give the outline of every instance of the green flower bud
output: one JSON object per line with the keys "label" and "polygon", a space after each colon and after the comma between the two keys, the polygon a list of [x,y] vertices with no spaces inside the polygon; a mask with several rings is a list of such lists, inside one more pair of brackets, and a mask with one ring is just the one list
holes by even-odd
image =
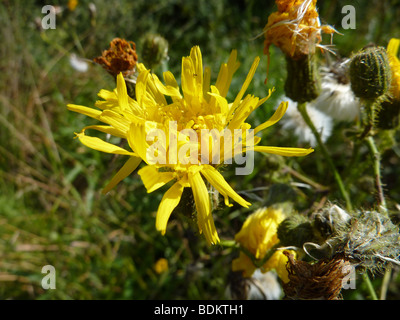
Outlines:
{"label": "green flower bud", "polygon": [[298,59],[294,59],[290,57],[286,56],[287,75],[284,88],[287,96],[294,101],[301,103],[311,101],[318,97],[321,91],[321,87],[316,58],[317,57],[313,54],[303,56]]}
{"label": "green flower bud", "polygon": [[356,96],[365,100],[372,101],[386,93],[390,85],[391,77],[391,70],[390,68],[386,50],[382,47],[369,47],[362,50],[352,57],[350,64],[350,74],[351,88]]}
{"label": "green flower bud", "polygon": [[168,57],[168,41],[160,35],[156,34],[149,34],[144,37],[142,48],[142,53],[141,55],[142,61],[147,68],[151,69],[158,65],[165,59]]}
{"label": "green flower bud", "polygon": [[312,225],[310,221],[306,216],[295,214],[282,221],[278,227],[277,232],[278,238],[282,246],[295,246],[301,248],[305,242],[309,242],[314,240],[314,231]]}

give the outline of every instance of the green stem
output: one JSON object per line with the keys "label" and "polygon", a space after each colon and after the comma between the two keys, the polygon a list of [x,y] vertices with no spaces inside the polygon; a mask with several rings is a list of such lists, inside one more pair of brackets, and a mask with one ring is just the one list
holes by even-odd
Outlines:
{"label": "green stem", "polygon": [[233,248],[238,247],[238,243],[234,240],[221,240],[219,244],[224,247],[229,248]]}
{"label": "green stem", "polygon": [[381,176],[380,159],[381,159],[379,150],[378,149],[372,136],[370,136],[366,139],[368,146],[373,162],[373,167],[375,179],[375,184],[377,192],[379,209],[380,213],[387,215],[388,213],[385,199],[381,180]]}
{"label": "green stem", "polygon": [[362,274],[363,279],[371,296],[372,299],[374,300],[378,300],[378,298],[371,282],[369,277],[367,273],[366,272]]}
{"label": "green stem", "polygon": [[386,269],[382,282],[382,284],[380,294],[380,300],[386,300],[386,298],[387,292],[391,277],[391,269],[389,268],[387,269]]}
{"label": "green stem", "polygon": [[309,116],[306,109],[306,103],[298,103],[298,109],[307,125],[308,125],[315,137],[317,141],[321,151],[325,158],[330,168],[331,169],[340,192],[342,196],[345,201],[347,210],[350,211],[352,210],[352,205],[347,191],[344,186],[344,184],[340,175],[336,168],[332,159],[324,143],[323,142],[319,133]]}

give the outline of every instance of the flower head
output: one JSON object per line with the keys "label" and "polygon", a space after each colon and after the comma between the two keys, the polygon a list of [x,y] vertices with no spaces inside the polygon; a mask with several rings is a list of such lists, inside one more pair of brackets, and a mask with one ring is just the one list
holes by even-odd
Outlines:
{"label": "flower head", "polygon": [[[256,58],[241,89],[232,103],[228,103],[226,97],[233,75],[240,65],[236,60],[237,52],[233,50],[227,63],[222,65],[215,85],[210,85],[211,70],[203,67],[200,48],[196,46],[191,49],[190,56],[182,58],[181,91],[175,78],[170,71],[163,73],[165,85],[142,64],[138,64],[139,74],[136,85],[136,100],[129,97],[122,73],[117,76],[117,88],[112,92],[102,89],[98,95],[105,100],[95,103],[100,110],[74,105],[68,105],[70,110],[85,114],[107,124],[86,127],[77,135],[81,142],[90,148],[109,153],[126,155],[130,158],[105,188],[104,192],[108,192],[118,183],[134,171],[142,160],[147,164],[138,172],[148,192],[152,192],[171,182],[172,186],[167,190],[162,199],[156,217],[156,228],[164,234],[169,217],[180,201],[184,188],[191,188],[196,207],[198,228],[210,244],[218,243],[219,239],[214,223],[209,193],[206,185],[206,181],[216,189],[223,197],[227,206],[231,206],[229,198],[247,208],[250,204],[235,192],[217,169],[223,163],[232,163],[232,159],[245,153],[254,151],[272,153],[287,156],[302,156],[311,153],[312,149],[257,146],[261,138],[248,139],[248,133],[252,126],[246,122],[247,117],[267,100],[269,96],[260,99],[249,94],[243,98],[260,60]],[[97,138],[85,135],[86,129],[93,129],[126,139],[131,150],[126,150]],[[287,103],[282,103],[270,119],[256,127],[252,133],[255,134],[279,121],[286,111]]]}
{"label": "flower head", "polygon": [[99,64],[112,75],[115,77],[121,72],[122,72],[124,76],[130,75],[134,73],[136,64],[138,59],[136,51],[136,46],[134,42],[118,38],[114,38],[110,43],[110,49],[103,51],[102,56],[96,57],[93,61]]}
{"label": "flower head", "polygon": [[168,271],[168,260],[164,258],[159,258],[154,265],[154,269],[156,272],[156,273],[160,274],[166,271]]}
{"label": "flower head", "polygon": [[278,46],[286,55],[296,59],[302,56],[314,53],[316,47],[321,41],[321,32],[332,34],[336,32],[331,26],[322,26],[320,22],[318,13],[316,9],[316,4],[317,0],[275,0],[279,10],[273,13],[269,16],[268,21],[264,29],[265,42],[264,53],[269,55],[269,48],[272,43]]}
{"label": "flower head", "polygon": [[[276,210],[272,208],[260,208],[249,216],[244,223],[240,231],[236,234],[235,239],[240,245],[249,251],[258,260],[262,260],[269,250],[279,243],[277,232],[279,224],[284,220],[284,216],[281,210]],[[278,275],[284,282],[288,282],[286,266],[287,258],[281,251],[276,251],[265,263],[260,269],[263,273],[273,269],[277,270]],[[232,271],[238,271],[243,270],[243,277],[251,277],[253,273],[257,268],[249,256],[242,252],[241,251],[239,257],[232,262]]]}

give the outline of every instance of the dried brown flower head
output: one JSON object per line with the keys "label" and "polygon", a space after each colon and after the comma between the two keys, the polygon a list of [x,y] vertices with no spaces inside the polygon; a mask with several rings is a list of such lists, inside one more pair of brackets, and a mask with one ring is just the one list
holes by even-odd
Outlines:
{"label": "dried brown flower head", "polygon": [[302,300],[336,300],[340,299],[340,292],[342,288],[344,278],[349,274],[351,265],[349,261],[342,255],[337,255],[328,260],[325,259],[313,264],[303,261],[295,260],[291,254],[286,251],[283,253],[288,256],[287,269],[289,273],[289,283],[283,283],[283,288],[287,299]]}
{"label": "dried brown flower head", "polygon": [[136,51],[136,44],[133,42],[118,38],[114,38],[110,43],[110,49],[103,51],[102,56],[97,57],[93,59],[94,62],[99,64],[112,75],[115,77],[121,72],[122,72],[124,76],[128,76],[134,73],[136,64],[138,60],[138,57]]}

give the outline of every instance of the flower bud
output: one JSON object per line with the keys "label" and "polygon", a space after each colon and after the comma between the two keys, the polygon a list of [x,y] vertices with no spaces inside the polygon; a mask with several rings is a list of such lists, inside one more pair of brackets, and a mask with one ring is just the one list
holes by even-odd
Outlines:
{"label": "flower bud", "polygon": [[355,95],[358,97],[368,101],[373,101],[385,93],[389,89],[391,78],[391,72],[386,51],[383,47],[369,47],[362,50],[352,57],[350,64],[350,75],[351,87]]}
{"label": "flower bud", "polygon": [[278,238],[282,246],[294,246],[302,248],[304,243],[315,240],[313,235],[314,230],[312,226],[311,221],[305,216],[297,214],[294,214],[282,221],[279,225],[277,231]]}
{"label": "flower bud", "polygon": [[165,59],[168,57],[168,43],[166,39],[161,36],[157,34],[149,34],[145,36],[142,46],[142,54],[141,56],[143,64],[148,68],[151,69],[158,65]]}

